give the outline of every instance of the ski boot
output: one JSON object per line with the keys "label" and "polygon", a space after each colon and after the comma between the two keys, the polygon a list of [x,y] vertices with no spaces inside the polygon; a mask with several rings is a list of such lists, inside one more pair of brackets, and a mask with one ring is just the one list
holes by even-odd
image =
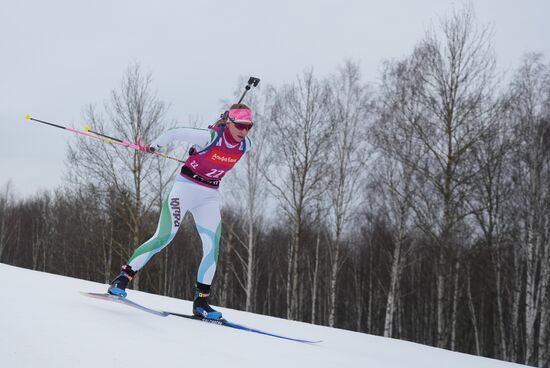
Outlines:
{"label": "ski boot", "polygon": [[210,292],[210,285],[203,284],[197,283],[193,305],[193,313],[195,316],[202,317],[207,319],[218,320],[222,319],[222,313],[217,311],[210,307],[208,303],[208,299]]}
{"label": "ski boot", "polygon": [[112,281],[110,286],[107,292],[112,295],[117,296],[124,298],[127,296],[127,292],[125,290],[128,285],[128,283],[132,280],[135,275],[137,271],[132,270],[131,266],[127,265],[123,265],[121,273]]}

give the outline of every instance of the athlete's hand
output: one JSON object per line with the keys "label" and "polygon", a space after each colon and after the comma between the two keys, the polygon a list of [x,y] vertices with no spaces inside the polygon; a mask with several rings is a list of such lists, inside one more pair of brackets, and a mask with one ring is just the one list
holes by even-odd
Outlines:
{"label": "athlete's hand", "polygon": [[153,153],[159,150],[160,148],[160,146],[156,144],[149,144],[151,145],[146,145],[147,149],[147,152],[152,153]]}
{"label": "athlete's hand", "polygon": [[156,144],[142,144],[140,139],[138,139],[137,142],[138,149],[141,151],[149,153],[153,153],[159,150],[160,146],[159,146]]}

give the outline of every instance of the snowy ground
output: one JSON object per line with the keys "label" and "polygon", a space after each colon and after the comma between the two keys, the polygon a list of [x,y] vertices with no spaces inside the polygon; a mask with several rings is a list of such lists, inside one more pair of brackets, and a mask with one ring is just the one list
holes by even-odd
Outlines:
{"label": "snowy ground", "polygon": [[[475,367],[500,368],[518,365],[467,355],[407,342],[226,309],[220,308],[226,318],[245,325],[284,335],[314,340],[321,339],[322,343],[312,345],[288,341],[176,317],[160,317],[116,303],[88,298],[80,295],[79,291],[105,292],[106,285],[13,267],[0,263],[0,368],[47,367],[63,368],[68,367],[148,367],[274,367],[339,367],[452,368]],[[129,297],[152,308],[188,313],[191,307],[189,302],[130,290]]]}

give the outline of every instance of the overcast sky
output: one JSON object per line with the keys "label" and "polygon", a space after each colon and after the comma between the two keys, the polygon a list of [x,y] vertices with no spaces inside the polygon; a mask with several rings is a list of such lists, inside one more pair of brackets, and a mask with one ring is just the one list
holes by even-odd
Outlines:
{"label": "overcast sky", "polygon": [[[42,189],[52,189],[62,183],[67,142],[75,134],[24,120],[25,114],[81,129],[85,124],[82,118],[83,106],[92,103],[101,104],[108,99],[110,90],[117,87],[129,63],[136,61],[153,74],[153,85],[161,99],[171,104],[170,116],[183,124],[191,117],[210,123],[220,115],[220,101],[230,99],[240,77],[252,75],[260,77],[263,83],[278,85],[291,81],[306,68],[312,67],[319,77],[332,72],[348,58],[360,63],[365,80],[376,83],[382,60],[406,56],[421,38],[427,28],[462,2],[443,0],[355,1],[291,0],[253,1],[206,0],[196,1],[105,1],[31,1],[4,1],[0,9],[0,134],[2,146],[0,157],[0,187],[11,179],[19,196],[32,195]],[[481,0],[472,2],[479,24],[493,24],[494,42],[499,68],[504,71],[517,67],[523,54],[530,51],[542,52],[550,60],[550,0]]]}

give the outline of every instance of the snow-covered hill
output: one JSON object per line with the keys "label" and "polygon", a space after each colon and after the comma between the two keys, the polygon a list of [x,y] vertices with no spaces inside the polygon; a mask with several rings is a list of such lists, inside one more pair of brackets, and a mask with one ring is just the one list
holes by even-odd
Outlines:
{"label": "snow-covered hill", "polygon": [[[105,292],[106,285],[0,264],[0,368],[42,367],[69,368],[100,367],[230,367],[274,367],[278,368],[299,367],[355,367],[436,368],[471,367],[504,368],[518,365],[448,351],[412,343],[237,311],[220,308],[226,318],[245,325],[284,335],[309,339],[322,339],[322,343],[313,345],[294,342],[176,317],[160,317],[116,303],[88,298],[80,295],[79,291]],[[152,308],[185,313],[190,312],[191,302],[134,291],[129,291],[129,297]]]}

